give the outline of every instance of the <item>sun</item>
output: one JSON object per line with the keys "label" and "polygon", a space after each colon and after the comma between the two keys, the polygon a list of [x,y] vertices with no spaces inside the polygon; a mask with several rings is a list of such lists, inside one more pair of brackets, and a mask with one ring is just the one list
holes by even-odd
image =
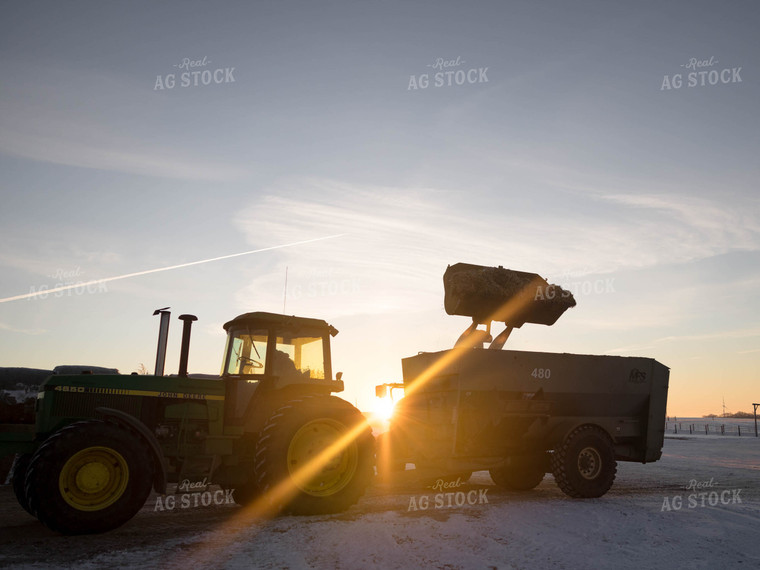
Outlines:
{"label": "sun", "polygon": [[373,405],[373,414],[378,418],[384,421],[388,421],[392,418],[396,401],[389,397],[385,397],[381,398],[376,398]]}

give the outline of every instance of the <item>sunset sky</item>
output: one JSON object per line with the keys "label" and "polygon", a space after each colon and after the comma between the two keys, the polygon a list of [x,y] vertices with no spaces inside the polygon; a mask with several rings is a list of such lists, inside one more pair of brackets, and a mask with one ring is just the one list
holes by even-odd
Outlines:
{"label": "sunset sky", "polygon": [[[154,308],[172,307],[167,373],[177,370],[182,312],[198,315],[191,346],[190,372],[219,372],[224,344],[223,323],[241,313],[262,310],[324,318],[341,331],[333,341],[333,370],[343,370],[347,400],[370,409],[376,383],[401,380],[401,357],[450,347],[469,321],[444,313],[442,277],[448,263],[466,262],[534,272],[575,292],[578,303],[553,326],[527,325],[512,334],[507,349],[654,357],[671,368],[668,414],[684,416],[730,411],[749,411],[760,398],[760,128],[758,68],[760,12],[756,1],[735,2],[345,2],[3,2],[0,8],[0,366],[54,367],[59,364],[95,364],[132,372],[142,364],[153,370],[158,322]],[[15,298],[58,286],[165,268],[265,248],[273,249],[26,298]]]}

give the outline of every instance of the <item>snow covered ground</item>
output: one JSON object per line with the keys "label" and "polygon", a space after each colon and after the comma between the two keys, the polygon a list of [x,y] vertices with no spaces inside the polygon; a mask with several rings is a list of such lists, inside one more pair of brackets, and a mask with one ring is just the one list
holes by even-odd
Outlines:
{"label": "snow covered ground", "polygon": [[[102,536],[62,537],[48,531],[3,497],[0,535],[0,566],[14,568],[247,568],[380,568],[470,568],[537,569],[760,568],[760,437],[667,436],[662,460],[649,465],[619,463],[616,483],[608,494],[599,499],[573,500],[562,494],[549,475],[535,491],[522,493],[501,491],[493,485],[487,472],[475,473],[469,483],[444,492],[462,492],[473,504],[456,505],[456,494],[436,509],[436,490],[411,486],[392,489],[376,486],[353,508],[339,516],[281,517],[261,524],[246,519],[241,508],[230,505],[156,511],[154,497],[128,525]],[[423,510],[421,497],[428,496],[428,508]]]}

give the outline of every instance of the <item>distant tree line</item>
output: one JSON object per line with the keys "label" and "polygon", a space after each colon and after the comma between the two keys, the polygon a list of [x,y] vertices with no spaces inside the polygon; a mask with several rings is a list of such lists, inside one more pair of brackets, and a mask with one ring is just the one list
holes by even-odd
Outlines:
{"label": "distant tree line", "polygon": [[714,414],[710,414],[702,416],[704,418],[713,418],[711,419],[721,418],[750,419],[754,418],[754,414],[747,412],[743,412],[739,412],[722,414],[720,415]]}

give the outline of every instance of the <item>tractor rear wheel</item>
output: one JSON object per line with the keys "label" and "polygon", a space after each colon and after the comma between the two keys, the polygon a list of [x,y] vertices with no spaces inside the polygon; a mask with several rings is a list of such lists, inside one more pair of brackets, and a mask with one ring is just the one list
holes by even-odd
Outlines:
{"label": "tractor rear wheel", "polygon": [[25,481],[30,460],[32,456],[31,454],[20,454],[15,457],[12,469],[12,484],[13,490],[18,502],[28,513],[33,515],[26,497],[25,490]]}
{"label": "tractor rear wheel", "polygon": [[152,461],[149,451],[137,434],[107,422],[98,420],[74,422],[53,434],[37,450],[30,461],[25,486],[25,493],[31,510],[44,525],[63,534],[77,534],[100,533],[119,527],[133,517],[143,506],[150,492],[152,481]]}
{"label": "tractor rear wheel", "polygon": [[574,498],[594,498],[603,496],[612,486],[616,473],[616,463],[613,443],[605,431],[595,426],[587,425],[579,427],[572,431],[554,452],[551,459],[552,471],[558,486],[567,495]]}
{"label": "tractor rear wheel", "polygon": [[259,488],[273,511],[301,515],[327,514],[344,511],[359,500],[371,479],[373,472],[374,441],[364,416],[348,402],[333,396],[311,396],[293,400],[276,410],[261,432],[256,451],[256,470]]}

